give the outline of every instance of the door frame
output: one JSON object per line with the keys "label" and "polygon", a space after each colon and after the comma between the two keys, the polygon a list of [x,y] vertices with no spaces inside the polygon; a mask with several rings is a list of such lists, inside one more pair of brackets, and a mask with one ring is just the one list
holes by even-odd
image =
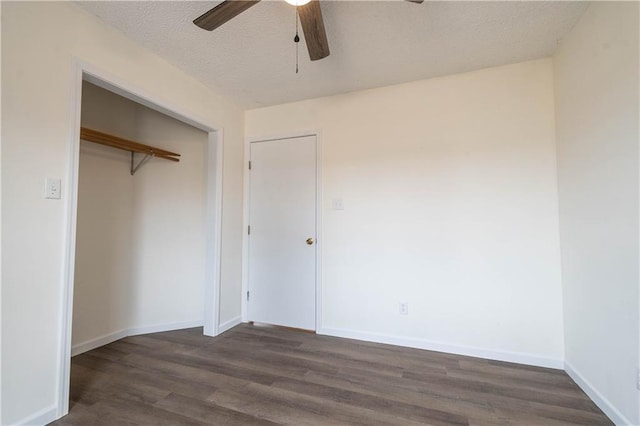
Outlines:
{"label": "door frame", "polygon": [[249,171],[250,151],[251,143],[265,142],[283,139],[292,139],[312,136],[316,136],[316,224],[316,266],[315,295],[316,299],[315,326],[316,333],[322,329],[322,250],[323,246],[322,217],[323,206],[322,185],[322,145],[321,130],[311,130],[307,131],[291,132],[267,136],[249,137],[245,138],[244,155],[244,165],[243,226],[242,253],[242,272],[241,317],[243,322],[248,322],[248,310],[246,294],[249,288],[249,237],[248,233],[250,206],[250,184],[251,175]]}
{"label": "door frame", "polygon": [[62,271],[62,291],[58,343],[59,350],[57,374],[57,418],[67,415],[69,408],[71,347],[77,218],[82,85],[86,81],[199,129],[208,134],[205,212],[206,224],[205,270],[204,287],[204,334],[210,336],[219,334],[221,242],[222,221],[223,129],[207,118],[201,117],[191,111],[186,110],[94,65],[75,57],[72,60],[72,79],[70,99],[70,118],[68,134],[67,151],[66,184],[63,191],[68,194],[64,214],[65,226],[64,255]]}

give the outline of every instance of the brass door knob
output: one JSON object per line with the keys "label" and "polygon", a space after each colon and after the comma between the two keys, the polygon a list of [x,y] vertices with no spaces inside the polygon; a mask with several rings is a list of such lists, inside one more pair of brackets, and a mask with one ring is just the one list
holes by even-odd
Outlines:
{"label": "brass door knob", "polygon": [[314,242],[313,238],[307,238],[306,243],[308,245],[312,245]]}

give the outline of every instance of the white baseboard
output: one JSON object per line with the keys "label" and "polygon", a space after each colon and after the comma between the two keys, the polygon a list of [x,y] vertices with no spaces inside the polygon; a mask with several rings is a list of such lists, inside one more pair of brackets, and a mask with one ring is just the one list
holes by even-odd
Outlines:
{"label": "white baseboard", "polygon": [[198,327],[202,327],[205,322],[201,319],[197,320],[178,322],[165,324],[159,324],[148,326],[135,327],[128,329],[128,335],[131,336],[169,331],[190,328]]}
{"label": "white baseboard", "polygon": [[242,321],[240,316],[234,318],[219,325],[217,333],[218,335],[223,333],[229,330],[242,322]]}
{"label": "white baseboard", "polygon": [[124,329],[95,338],[72,346],[71,351],[71,355],[72,357],[110,343],[123,338],[128,335],[128,330]]}
{"label": "white baseboard", "polygon": [[199,327],[203,325],[203,320],[196,320],[192,321],[179,322],[166,324],[159,324],[148,326],[135,327],[121,330],[92,339],[72,346],[71,353],[72,357],[110,343],[128,336],[134,336],[138,335],[176,330],[195,327]]}
{"label": "white baseboard", "polygon": [[57,406],[58,405],[54,404],[50,406],[41,410],[22,420],[15,423],[16,425],[27,426],[39,426],[46,425],[54,421],[58,418],[57,411]]}
{"label": "white baseboard", "polygon": [[388,344],[455,354],[501,361],[558,369],[563,369],[564,363],[562,359],[549,358],[531,354],[496,350],[467,346],[458,345],[409,337],[400,337],[389,335],[343,329],[322,328],[317,330],[317,334]]}
{"label": "white baseboard", "polygon": [[565,361],[565,370],[567,373],[589,397],[615,424],[620,426],[625,425],[632,425],[632,422],[628,419],[618,410],[613,405],[609,400],[605,397],[578,371],[569,362]]}

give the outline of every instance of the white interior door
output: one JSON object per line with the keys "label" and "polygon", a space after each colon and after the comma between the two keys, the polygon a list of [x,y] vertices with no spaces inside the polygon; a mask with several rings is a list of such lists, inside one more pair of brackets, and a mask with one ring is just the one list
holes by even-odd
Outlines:
{"label": "white interior door", "polygon": [[299,137],[250,143],[251,168],[250,172],[249,239],[249,279],[248,318],[252,321],[311,330],[315,330],[316,304],[316,136]]}

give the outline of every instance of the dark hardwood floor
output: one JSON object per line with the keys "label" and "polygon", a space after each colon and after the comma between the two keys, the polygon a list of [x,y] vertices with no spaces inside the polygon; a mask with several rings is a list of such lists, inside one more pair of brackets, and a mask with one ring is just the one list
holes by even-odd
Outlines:
{"label": "dark hardwood floor", "polygon": [[201,328],[129,337],[77,356],[72,359],[70,414],[54,423],[58,425],[137,425],[326,424],[516,424],[539,425],[580,424],[596,425],[612,423],[563,371],[324,336],[278,328],[241,325],[215,338],[203,337]]}

